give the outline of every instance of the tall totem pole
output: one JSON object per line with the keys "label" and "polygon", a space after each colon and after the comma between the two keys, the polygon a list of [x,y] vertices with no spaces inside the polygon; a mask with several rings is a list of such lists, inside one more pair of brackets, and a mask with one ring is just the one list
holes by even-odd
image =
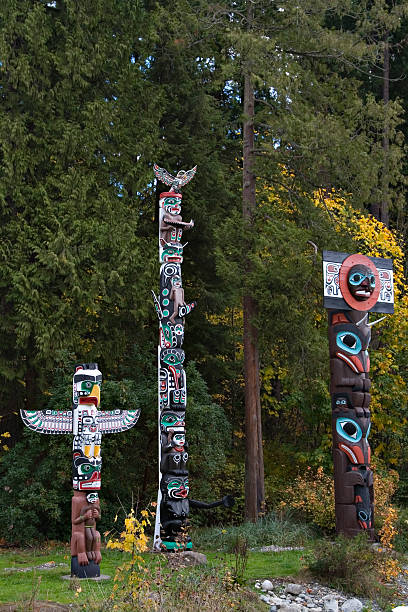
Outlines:
{"label": "tall totem pole", "polygon": [[100,394],[102,375],[96,363],[77,365],[73,378],[73,410],[65,411],[44,410],[40,411],[21,410],[22,421],[33,431],[46,434],[73,434],[73,451],[72,472],[74,495],[73,493],[71,519],[72,525],[71,548],[71,575],[81,578],[88,578],[100,576],[100,535],[96,528],[96,521],[100,519],[100,507],[98,493],[101,487],[101,440],[102,434],[122,432],[134,426],[139,418],[140,410],[126,410],[100,411]]}
{"label": "tall totem pole", "polygon": [[196,167],[186,172],[181,170],[175,178],[165,170],[154,164],[154,170],[156,177],[170,187],[169,191],[160,194],[159,209],[159,236],[160,292],[158,297],[152,292],[159,323],[158,368],[158,419],[159,441],[159,476],[158,499],[154,539],[155,550],[165,549],[169,551],[178,549],[182,547],[191,548],[191,542],[185,532],[190,508],[188,497],[189,492],[187,462],[188,458],[188,444],[185,437],[185,415],[187,403],[186,376],[183,366],[185,355],[183,349],[185,316],[195,307],[195,302],[189,304],[185,302],[181,271],[183,255],[182,233],[194,226],[194,221],[182,222],[181,205],[182,196],[179,190],[192,179],[196,171]]}
{"label": "tall totem pole", "polygon": [[386,317],[369,322],[369,312],[392,313],[394,300],[392,260],[328,251],[323,251],[324,305],[328,310],[330,363],[331,382],[333,447],[335,499],[336,531],[350,537],[366,531],[370,539],[374,539],[374,504],[373,475],[370,466],[371,449],[368,440],[370,429],[370,361],[368,351],[371,335],[371,327]]}

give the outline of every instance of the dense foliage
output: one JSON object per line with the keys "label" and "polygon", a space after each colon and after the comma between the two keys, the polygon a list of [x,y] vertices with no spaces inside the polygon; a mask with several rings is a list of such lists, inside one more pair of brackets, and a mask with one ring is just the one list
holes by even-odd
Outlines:
{"label": "dense foliage", "polygon": [[[407,504],[407,316],[408,305],[405,284],[406,185],[404,104],[408,97],[402,73],[408,2],[334,1],[254,0],[254,21],[246,23],[247,0],[210,2],[202,0],[96,0],[87,4],[74,0],[13,0],[0,5],[0,409],[3,452],[0,465],[0,534],[9,539],[45,534],[65,539],[69,530],[70,441],[22,432],[18,409],[68,407],[73,363],[97,360],[106,380],[102,393],[103,407],[141,406],[140,423],[128,434],[103,438],[103,513],[108,524],[121,501],[127,508],[133,495],[147,501],[155,497],[157,464],[155,344],[157,324],[149,293],[158,280],[156,208],[159,187],[153,181],[153,161],[173,171],[198,165],[197,177],[184,189],[184,216],[195,220],[182,270],[187,300],[198,300],[198,307],[187,320],[185,344],[189,395],[187,425],[191,451],[191,496],[198,499],[234,492],[238,502],[230,517],[238,521],[242,513],[244,446],[241,297],[245,291],[255,296],[258,306],[267,502],[271,506],[282,500],[281,490],[308,466],[331,469],[327,326],[322,304],[321,253],[325,248],[394,258],[398,284],[396,313],[376,329],[371,353],[373,368],[373,448],[380,468],[400,471],[399,503]],[[241,219],[243,90],[243,73],[250,70],[255,94],[257,205],[251,229]],[[389,100],[383,98],[385,40],[392,44]],[[385,204],[389,210],[390,230],[369,214]],[[250,267],[244,267],[243,248],[250,247]]]}

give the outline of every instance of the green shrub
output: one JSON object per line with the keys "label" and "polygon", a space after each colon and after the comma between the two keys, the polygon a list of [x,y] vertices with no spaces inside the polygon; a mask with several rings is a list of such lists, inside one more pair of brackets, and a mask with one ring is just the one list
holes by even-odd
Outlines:
{"label": "green shrub", "polygon": [[347,538],[341,535],[334,541],[321,540],[317,542],[309,559],[308,566],[313,575],[321,581],[325,582],[336,589],[344,590],[345,592],[376,599],[386,604],[393,596],[392,590],[381,584],[382,576],[382,564],[387,554],[383,551],[375,551],[363,532],[359,537]]}

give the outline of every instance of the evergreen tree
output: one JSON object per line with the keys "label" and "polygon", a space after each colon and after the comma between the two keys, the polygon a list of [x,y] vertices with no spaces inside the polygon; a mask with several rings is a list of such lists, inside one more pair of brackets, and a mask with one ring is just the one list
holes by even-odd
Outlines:
{"label": "evergreen tree", "polygon": [[24,0],[3,3],[0,8],[1,37],[0,156],[1,189],[0,194],[0,296],[2,348],[0,358],[1,396],[8,409],[41,407],[43,401],[41,393],[46,389],[61,349],[71,352],[76,358],[100,361],[102,368],[113,369],[136,337],[141,336],[148,310],[147,296],[154,256],[153,239],[141,236],[140,227],[146,214],[140,194],[145,192],[150,181],[150,164],[158,147],[159,93],[146,77],[154,16],[145,12],[141,4],[128,0],[99,0],[84,4],[75,0],[62,0],[57,3]]}

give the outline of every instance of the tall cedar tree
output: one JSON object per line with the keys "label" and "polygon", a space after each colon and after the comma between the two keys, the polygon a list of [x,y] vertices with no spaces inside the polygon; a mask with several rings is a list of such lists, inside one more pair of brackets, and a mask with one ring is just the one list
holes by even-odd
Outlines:
{"label": "tall cedar tree", "polygon": [[[261,259],[265,244],[270,216],[262,202],[271,188],[282,199],[299,200],[299,225],[304,227],[302,257],[311,260],[311,247],[316,244],[323,248],[329,234],[322,235],[320,228],[307,231],[316,221],[309,204],[319,188],[351,191],[353,201],[360,206],[369,202],[383,164],[382,139],[385,109],[371,97],[362,98],[360,84],[353,75],[360,70],[369,70],[378,56],[379,44],[368,40],[360,19],[368,7],[350,2],[326,3],[322,1],[300,3],[290,1],[272,3],[261,0],[248,0],[241,2],[222,2],[212,5],[210,12],[213,24],[224,30],[226,69],[230,76],[228,83],[231,98],[241,99],[243,115],[244,225],[246,253],[235,266],[221,254],[221,265],[229,281],[241,277],[244,297],[244,357],[246,385],[251,385],[251,392],[246,393],[247,434],[246,517],[255,521],[262,497],[262,478],[258,468],[263,464],[259,414],[259,371],[254,375],[252,371],[259,363],[256,344],[258,338],[264,348],[264,364],[270,360],[272,351],[288,352],[302,354],[302,368],[293,367],[297,360],[290,362],[295,386],[304,381],[304,372],[308,367],[305,351],[309,352],[304,334],[294,335],[290,325],[282,335],[282,305],[287,303],[288,294],[283,292],[288,266],[280,259],[273,261],[282,278],[272,287],[269,275],[263,273],[271,263],[268,258]],[[230,218],[223,226],[220,235],[227,236],[227,250],[234,250],[232,241],[238,235]],[[293,323],[297,312],[296,301],[285,315]],[[390,120],[394,137],[398,119],[396,110]],[[255,205],[255,176],[259,178],[258,201]],[[354,16],[352,26],[346,27],[350,14]],[[338,241],[331,232],[332,246]],[[301,284],[296,299],[301,301]],[[287,249],[291,243],[286,232]],[[267,306],[263,310],[258,307],[259,303]],[[248,334],[249,324],[254,331]]]}

